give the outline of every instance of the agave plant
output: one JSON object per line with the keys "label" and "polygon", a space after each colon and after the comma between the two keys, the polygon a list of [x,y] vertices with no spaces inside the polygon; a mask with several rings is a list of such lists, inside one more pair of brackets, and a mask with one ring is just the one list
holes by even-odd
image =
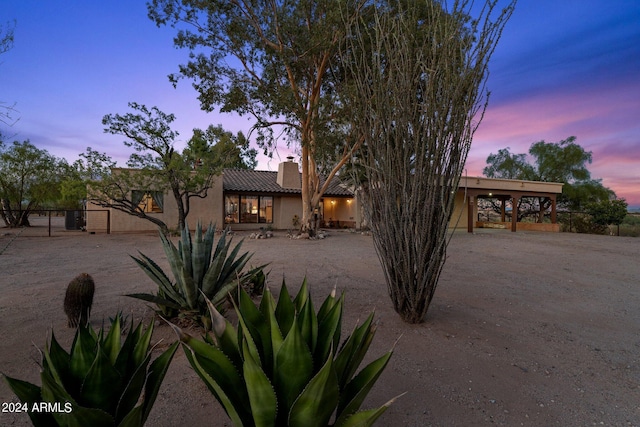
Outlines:
{"label": "agave plant", "polygon": [[238,319],[237,329],[218,312],[213,304],[209,303],[213,325],[213,335],[205,335],[205,342],[194,338],[172,325],[180,337],[188,360],[236,426],[323,426],[332,425],[338,427],[369,426],[386,410],[393,400],[378,408],[359,412],[360,406],[389,361],[391,350],[356,373],[376,333],[372,313],[363,324],[357,326],[339,349],[344,297],[335,298],[335,290],[327,297],[316,314],[305,280],[296,297],[292,302],[284,282],[277,304],[267,287],[259,305],[255,305],[244,290],[239,290],[238,303],[234,305]]}
{"label": "agave plant", "polygon": [[247,252],[239,255],[242,240],[231,250],[232,239],[227,239],[227,231],[223,232],[214,248],[215,227],[210,223],[205,233],[203,232],[202,225],[198,222],[193,240],[186,223],[177,246],[165,235],[160,233],[163,248],[169,262],[174,281],[150,258],[140,252],[140,258],[132,257],[141,268],[159,287],[157,294],[139,293],[127,295],[132,297],[155,303],[163,317],[173,317],[179,313],[192,317],[207,326],[209,322],[208,313],[205,297],[217,305],[227,298],[230,292],[235,291],[237,283],[248,284],[257,274],[262,272],[264,265],[241,272],[252,255]]}
{"label": "agave plant", "polygon": [[[79,324],[70,352],[66,352],[58,343],[52,331],[50,343],[43,352],[41,379],[42,387],[23,381],[5,376],[7,383],[22,402],[28,405],[30,418],[35,426],[143,426],[157,397],[158,391],[177,348],[177,342],[173,344],[150,364],[153,348],[150,344],[153,328],[152,322],[143,333],[142,322],[133,330],[133,321],[123,344],[121,340],[122,332],[122,320],[119,314],[112,320],[110,329],[106,336],[102,327],[97,334],[90,326]],[[48,412],[32,411],[33,405],[41,405],[43,401],[50,404]]]}

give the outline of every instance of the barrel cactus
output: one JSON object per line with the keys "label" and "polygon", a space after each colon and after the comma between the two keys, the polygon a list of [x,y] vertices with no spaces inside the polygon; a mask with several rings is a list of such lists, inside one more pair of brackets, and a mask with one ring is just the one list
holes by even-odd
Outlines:
{"label": "barrel cactus", "polygon": [[258,307],[254,304],[246,292],[241,289],[235,309],[238,317],[237,329],[217,311],[214,305],[209,303],[213,325],[213,335],[205,335],[205,341],[195,339],[176,326],[172,325],[180,338],[188,360],[236,426],[367,426],[374,423],[393,401],[374,409],[359,411],[360,406],[389,361],[392,350],[375,360],[355,374],[373,339],[376,327],[373,321],[373,313],[340,345],[344,295],[336,299],[335,290],[327,297],[316,314],[305,280],[296,298],[292,302],[284,281],[277,304],[267,287]]}
{"label": "barrel cactus", "polygon": [[92,305],[95,288],[95,284],[93,279],[88,273],[82,273],[77,276],[69,283],[65,294],[64,305],[64,311],[68,318],[68,327],[78,327],[80,324],[84,326],[88,325]]}
{"label": "barrel cactus", "polygon": [[153,348],[150,344],[153,329],[152,322],[143,333],[141,322],[134,330],[132,323],[122,344],[122,320],[120,314],[112,320],[110,329],[106,336],[102,327],[98,333],[81,323],[76,332],[70,353],[66,352],[58,343],[52,331],[50,342],[42,353],[41,387],[24,381],[4,376],[7,383],[20,400],[30,408],[43,403],[66,406],[50,412],[28,411],[34,426],[143,426],[154,403],[161,384],[179,343],[174,343],[150,364]]}

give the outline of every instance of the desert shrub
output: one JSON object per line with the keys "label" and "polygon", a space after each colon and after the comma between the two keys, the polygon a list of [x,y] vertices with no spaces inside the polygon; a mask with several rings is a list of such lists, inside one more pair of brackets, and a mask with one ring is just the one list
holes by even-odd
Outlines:
{"label": "desert shrub", "polygon": [[609,228],[605,225],[598,224],[594,222],[592,217],[588,214],[573,214],[573,227],[577,233],[596,234],[609,234]]}
{"label": "desert shrub", "polygon": [[633,237],[640,237],[640,214],[634,213],[628,213],[623,220],[619,228],[620,236]]}
{"label": "desert shrub", "polygon": [[188,360],[236,426],[327,426],[333,417],[333,426],[371,425],[393,401],[378,408],[359,412],[360,406],[389,361],[392,350],[372,362],[356,374],[374,336],[376,327],[373,321],[373,312],[339,347],[344,297],[335,298],[335,290],[329,295],[316,314],[305,280],[298,294],[292,302],[284,282],[277,304],[267,287],[258,307],[241,288],[235,309],[238,317],[237,329],[216,310],[213,304],[209,304],[213,326],[213,336],[206,334],[204,342],[183,333],[177,326],[173,326],[180,337]]}
{"label": "desert shrub", "polygon": [[20,400],[30,408],[43,402],[65,405],[59,410],[48,412],[28,411],[34,426],[143,426],[154,404],[161,384],[177,348],[177,342],[173,344],[150,364],[151,355],[153,348],[150,344],[153,328],[153,323],[143,332],[141,323],[134,329],[132,323],[122,344],[122,320],[119,314],[112,320],[109,332],[105,335],[103,327],[97,333],[89,326],[80,322],[69,354],[60,346],[52,331],[50,342],[42,353],[41,387],[24,381],[4,376],[7,383]]}
{"label": "desert shrub", "polygon": [[244,273],[242,271],[252,255],[247,252],[239,254],[242,241],[231,249],[232,238],[227,239],[229,231],[224,231],[215,245],[215,226],[210,224],[205,233],[199,221],[193,239],[186,223],[177,247],[173,243],[167,236],[160,232],[163,248],[170,265],[173,281],[169,277],[153,260],[141,253],[139,258],[131,256],[142,269],[158,286],[158,294],[138,293],[127,295],[132,297],[155,303],[160,313],[166,317],[173,317],[179,314],[197,321],[208,329],[210,322],[205,297],[215,304],[221,304],[229,294],[235,292],[237,284],[247,285],[260,280],[259,273],[263,273],[264,266],[255,267]]}

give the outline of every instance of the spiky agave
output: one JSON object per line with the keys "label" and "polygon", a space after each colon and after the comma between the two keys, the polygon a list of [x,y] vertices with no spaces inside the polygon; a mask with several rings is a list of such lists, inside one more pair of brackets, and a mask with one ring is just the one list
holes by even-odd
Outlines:
{"label": "spiky agave", "polygon": [[239,290],[238,304],[234,306],[238,319],[237,329],[209,303],[213,325],[213,335],[205,335],[205,342],[194,338],[172,325],[180,337],[188,360],[236,426],[332,426],[341,427],[372,425],[394,400],[381,407],[359,412],[360,406],[389,361],[392,350],[375,360],[356,373],[373,339],[376,327],[373,321],[373,313],[360,325],[356,327],[340,348],[344,293],[337,299],[334,291],[327,297],[316,314],[305,279],[299,292],[292,302],[284,281],[277,304],[267,287],[259,305],[255,305],[244,290]]}
{"label": "spiky agave", "polygon": [[202,226],[198,221],[193,239],[186,223],[177,246],[165,235],[160,233],[163,248],[170,266],[173,282],[156,262],[140,252],[140,258],[131,256],[142,269],[158,286],[158,294],[139,293],[127,295],[132,297],[155,303],[163,317],[173,317],[179,313],[188,314],[208,327],[208,312],[205,297],[217,304],[221,303],[234,290],[238,281],[244,284],[249,283],[265,266],[260,266],[243,273],[242,271],[253,254],[246,252],[239,254],[242,242],[231,248],[232,238],[227,239],[227,231],[223,232],[216,245],[215,240],[215,227],[211,223],[204,232]]}
{"label": "spiky agave", "polygon": [[174,343],[151,363],[151,355],[153,348],[150,344],[153,328],[152,322],[143,333],[141,321],[133,330],[133,321],[122,344],[122,319],[119,313],[112,321],[109,332],[105,335],[102,327],[97,334],[90,326],[79,324],[70,352],[66,352],[58,343],[52,330],[50,342],[42,353],[41,386],[5,376],[7,383],[20,400],[30,408],[43,402],[48,402],[53,405],[70,403],[71,407],[64,410],[48,412],[28,411],[34,426],[141,426],[145,423],[157,396],[161,384],[179,343]]}

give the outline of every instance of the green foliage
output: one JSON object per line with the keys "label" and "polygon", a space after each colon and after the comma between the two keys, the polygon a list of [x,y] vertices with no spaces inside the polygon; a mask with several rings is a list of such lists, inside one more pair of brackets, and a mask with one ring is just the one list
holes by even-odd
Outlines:
{"label": "green foliage", "polygon": [[140,258],[132,257],[141,268],[159,287],[157,294],[128,294],[132,297],[155,303],[162,315],[172,317],[179,313],[200,322],[208,329],[209,321],[207,305],[205,297],[217,305],[223,302],[235,289],[238,283],[244,285],[259,279],[259,275],[263,272],[264,265],[252,269],[245,273],[241,273],[252,255],[247,252],[239,254],[242,241],[231,249],[232,238],[227,239],[227,231],[223,232],[216,245],[215,240],[215,228],[211,223],[204,233],[199,221],[193,239],[186,223],[177,247],[164,233],[160,233],[163,248],[169,262],[174,281],[150,258],[140,252]]}
{"label": "green foliage", "polygon": [[374,337],[376,327],[373,321],[373,313],[357,327],[340,347],[344,294],[339,298],[335,298],[335,290],[329,295],[316,314],[305,280],[295,299],[291,299],[284,281],[277,304],[267,287],[259,306],[255,305],[245,291],[241,289],[235,309],[238,317],[237,329],[209,303],[215,336],[207,335],[204,342],[191,337],[172,325],[181,339],[187,358],[236,426],[326,426],[333,420],[333,426],[370,426],[385,411],[392,401],[379,408],[359,412],[360,406],[389,361],[392,351],[371,362],[356,374]]}
{"label": "green foliage", "polygon": [[619,229],[620,236],[635,237],[640,237],[640,214],[635,214],[629,213],[624,219]]}
{"label": "green foliage", "polygon": [[572,227],[577,233],[594,234],[608,234],[608,227],[605,225],[598,224],[593,221],[593,217],[588,214],[581,213],[577,213],[572,215]]}
{"label": "green foliage", "polygon": [[250,147],[249,141],[241,131],[235,135],[219,126],[210,125],[205,131],[198,129],[194,129],[194,134],[187,148],[184,152],[184,155],[193,157],[195,161],[201,163],[205,160],[201,153],[208,150],[207,156],[209,161],[226,168],[243,169],[253,170],[257,165],[257,151]]}
{"label": "green foliage", "polygon": [[[586,165],[592,162],[592,153],[584,150],[576,141],[576,137],[572,136],[564,140],[553,143],[539,141],[532,144],[528,153],[533,163],[528,162],[526,154],[510,154],[509,147],[499,150],[497,154],[490,154],[487,158],[487,165],[483,170],[483,174],[490,178],[518,179],[535,181],[558,182],[564,182],[563,193],[558,199],[558,204],[572,210],[580,210],[590,203],[610,198],[614,194],[611,190],[603,186],[599,180],[591,179],[589,170]],[[525,216],[527,211],[539,212],[539,206],[531,206],[529,210],[524,205]],[[547,207],[551,203],[548,199],[541,202]]]}
{"label": "green foliage", "polygon": [[124,114],[106,114],[101,122],[105,125],[105,132],[127,137],[123,144],[134,149],[127,163],[130,169],[121,169],[114,173],[101,174],[100,178],[92,180],[89,197],[93,203],[118,210],[154,222],[168,235],[169,228],[165,222],[153,215],[148,215],[139,205],[139,200],[133,197],[133,192],[144,192],[155,191],[168,192],[176,202],[178,216],[176,223],[179,229],[183,229],[191,207],[190,201],[194,198],[205,198],[216,177],[226,167],[234,167],[245,161],[247,167],[255,166],[255,152],[241,133],[236,137],[219,127],[211,127],[204,132],[194,128],[194,134],[181,154],[174,146],[180,133],[171,129],[176,116],[164,112],[156,107],[149,108],[136,102],[128,105],[134,111]]}
{"label": "green foliage", "polygon": [[[302,227],[309,227],[313,212],[333,177],[351,157],[361,142],[349,134],[349,106],[339,98],[344,76],[339,55],[340,48],[346,37],[346,28],[361,20],[366,0],[333,0],[254,2],[216,0],[201,2],[186,0],[153,0],[148,3],[149,17],[159,26],[170,26],[176,29],[175,46],[190,51],[188,63],[179,66],[179,72],[168,77],[175,86],[182,79],[191,80],[203,110],[212,111],[217,108],[224,112],[234,112],[255,117],[256,142],[266,155],[272,155],[279,143],[299,144],[302,162]],[[325,179],[323,185],[319,185],[321,174]]]}
{"label": "green foliage", "polygon": [[606,226],[611,224],[616,225],[620,225],[627,215],[627,209],[628,205],[624,199],[615,199],[613,200],[603,200],[599,202],[591,204],[587,206],[587,212],[591,215],[593,223],[600,225]]}
{"label": "green foliage", "polygon": [[153,322],[143,332],[141,322],[134,330],[132,322],[123,344],[121,340],[123,322],[119,313],[112,321],[110,329],[106,335],[102,327],[97,334],[90,326],[79,325],[69,354],[58,343],[52,331],[50,343],[43,352],[41,379],[41,387],[14,378],[4,377],[10,387],[23,403],[27,403],[29,408],[40,402],[64,404],[69,401],[72,407],[50,413],[29,411],[34,426],[143,426],[155,401],[160,387],[177,347],[177,341],[150,363],[153,349],[150,345],[153,328]]}
{"label": "green foliage", "polygon": [[38,209],[43,203],[54,201],[58,198],[60,189],[60,178],[61,172],[64,168],[64,161],[53,156],[45,150],[37,148],[27,140],[22,142],[15,141],[7,147],[0,143],[0,215],[8,227],[29,226],[28,217],[32,210]]}

